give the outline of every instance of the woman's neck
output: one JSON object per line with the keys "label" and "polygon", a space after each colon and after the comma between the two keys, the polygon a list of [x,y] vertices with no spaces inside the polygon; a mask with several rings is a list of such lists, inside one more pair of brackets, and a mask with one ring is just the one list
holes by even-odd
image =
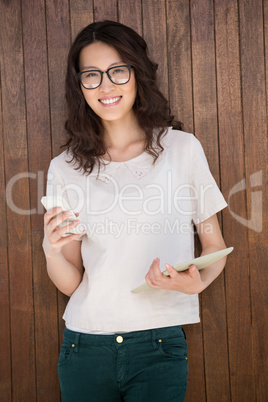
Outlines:
{"label": "woman's neck", "polygon": [[123,151],[128,148],[132,144],[137,142],[141,142],[145,140],[145,134],[139,126],[135,117],[136,116],[128,116],[124,121],[120,120],[121,121],[103,121],[104,128],[105,132],[105,142],[107,149],[114,149]]}
{"label": "woman's neck", "polygon": [[129,119],[129,118],[122,121],[108,121],[103,122],[104,127],[105,131],[105,143],[107,151],[103,158],[103,159],[115,161],[125,161],[133,158],[137,156],[143,152],[145,148],[145,134],[139,126],[135,118]]}

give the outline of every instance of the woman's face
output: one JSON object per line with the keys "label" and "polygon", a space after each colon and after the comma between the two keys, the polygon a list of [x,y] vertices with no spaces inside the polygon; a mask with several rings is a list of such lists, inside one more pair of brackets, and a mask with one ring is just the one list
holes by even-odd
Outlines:
{"label": "woman's face", "polygon": [[[90,108],[104,121],[111,121],[122,120],[129,116],[133,115],[133,105],[135,101],[137,92],[134,71],[132,68],[130,79],[126,84],[121,85],[117,85],[111,82],[107,75],[108,74],[103,74],[103,79],[101,85],[94,89],[85,89],[81,84],[81,88],[86,101]],[[80,54],[80,71],[96,70],[106,71],[111,67],[122,65],[126,65],[117,51],[112,47],[102,42],[96,42],[83,48]]]}

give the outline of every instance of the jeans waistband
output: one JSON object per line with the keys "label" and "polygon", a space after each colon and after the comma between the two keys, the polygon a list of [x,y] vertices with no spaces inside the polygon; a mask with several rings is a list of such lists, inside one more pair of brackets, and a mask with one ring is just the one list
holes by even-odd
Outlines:
{"label": "jeans waistband", "polygon": [[66,328],[65,327],[64,334],[64,340],[72,342],[75,344],[87,344],[99,346],[107,346],[117,344],[128,344],[141,343],[150,341],[154,341],[161,338],[172,338],[185,337],[185,334],[181,325],[176,326],[166,327],[146,330],[129,332],[125,333],[121,333],[110,335],[100,335],[88,334],[72,331]]}

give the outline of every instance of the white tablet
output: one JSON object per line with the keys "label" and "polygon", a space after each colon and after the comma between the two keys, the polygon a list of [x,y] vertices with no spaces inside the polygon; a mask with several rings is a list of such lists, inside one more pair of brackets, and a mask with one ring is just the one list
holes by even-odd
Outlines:
{"label": "white tablet", "polygon": [[[233,251],[233,247],[231,247],[221,250],[190,260],[174,265],[173,268],[177,271],[184,271],[188,269],[191,265],[195,265],[196,266],[198,270],[200,270],[229,254]],[[137,293],[145,290],[154,289],[149,287],[149,286],[147,282],[136,288],[131,291],[133,293]],[[161,273],[164,275],[169,276],[169,275],[168,271],[165,271]]]}

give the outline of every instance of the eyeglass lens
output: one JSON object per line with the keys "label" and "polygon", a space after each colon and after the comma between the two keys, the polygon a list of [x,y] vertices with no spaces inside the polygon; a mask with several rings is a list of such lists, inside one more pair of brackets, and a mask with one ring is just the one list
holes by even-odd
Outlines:
{"label": "eyeglass lens", "polygon": [[[107,72],[107,74],[110,80],[115,84],[120,85],[124,84],[128,82],[130,78],[130,70],[125,66],[118,66],[120,67],[116,67],[110,68]],[[99,86],[101,82],[102,77],[102,73],[100,71],[96,70],[90,70],[92,71],[87,71],[82,74],[81,77],[82,85],[87,88],[95,88]]]}

